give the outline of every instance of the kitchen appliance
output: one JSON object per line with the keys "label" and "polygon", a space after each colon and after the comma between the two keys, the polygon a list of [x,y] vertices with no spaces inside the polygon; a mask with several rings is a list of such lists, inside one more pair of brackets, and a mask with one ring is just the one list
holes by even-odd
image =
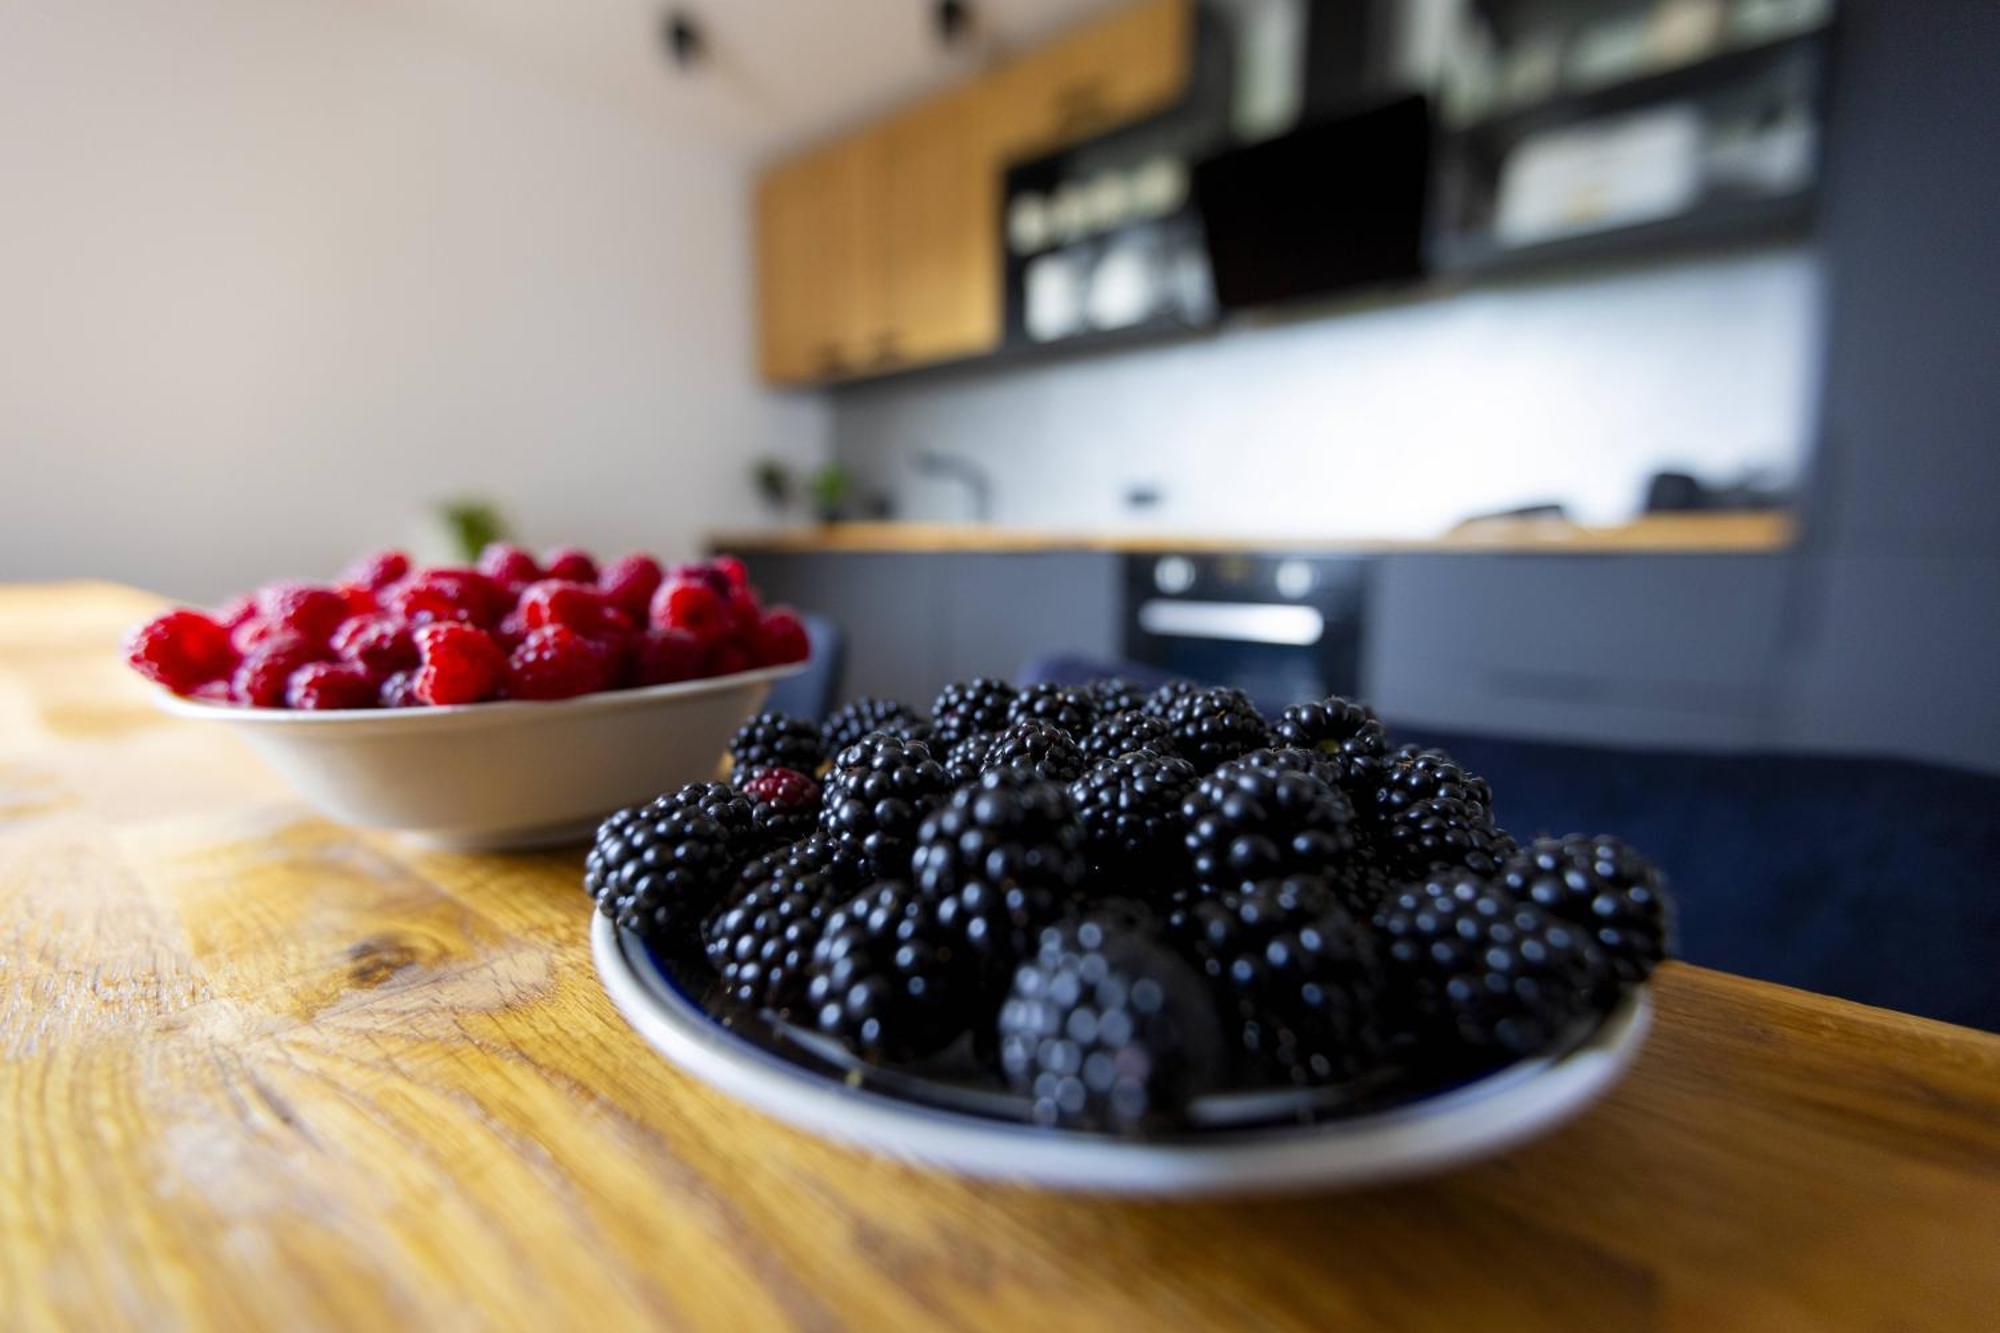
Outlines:
{"label": "kitchen appliance", "polygon": [[1420,276],[1430,149],[1429,104],[1409,91],[1427,85],[1438,58],[1439,0],[1233,0],[1199,5],[1194,67],[1183,102],[1154,118],[1010,168],[1004,193],[1007,341],[1017,346],[1205,326],[1231,309]]}
{"label": "kitchen appliance", "polygon": [[1194,679],[1238,686],[1259,701],[1288,701],[1361,692],[1361,666],[1373,563],[1371,557],[1341,554],[1264,552],[1190,553],[1129,555],[1124,558],[1122,655],[1132,661]]}
{"label": "kitchen appliance", "polygon": [[1220,154],[1197,165],[1192,179],[1219,306],[1226,311],[1410,280],[1423,276],[1432,133],[1428,99],[1413,95],[1302,126],[1282,136]]}

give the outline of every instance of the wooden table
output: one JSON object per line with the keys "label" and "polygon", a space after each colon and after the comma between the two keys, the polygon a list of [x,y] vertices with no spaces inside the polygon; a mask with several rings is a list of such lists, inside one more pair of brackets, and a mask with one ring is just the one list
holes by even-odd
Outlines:
{"label": "wooden table", "polygon": [[0,590],[0,1322],[9,1328],[188,1327],[1150,1327],[1746,1329],[2000,1327],[2000,1038],[1678,965],[1660,973],[1656,1031],[1628,1081],[1566,1129],[1501,1159],[1428,1183],[1328,1197],[1204,1205],[1132,1205],[960,1182],[827,1146],[777,1125],[680,1076],[626,1029],[593,979],[576,853],[477,857],[430,852],[315,818],[222,733],[159,716],[116,660],[114,636],[152,604],[134,592],[82,586]]}
{"label": "wooden table", "polygon": [[1787,550],[1797,538],[1793,516],[1783,511],[1648,514],[1617,525],[1594,527],[1542,518],[1499,518],[1474,521],[1432,538],[1305,537],[1252,533],[1235,534],[1150,531],[1063,530],[986,524],[909,521],[863,521],[719,531],[707,539],[711,551],[744,553],[916,553],[969,552],[994,554],[1090,551],[1145,554],[1259,551],[1315,551],[1358,554],[1415,553],[1533,554],[1762,554]]}

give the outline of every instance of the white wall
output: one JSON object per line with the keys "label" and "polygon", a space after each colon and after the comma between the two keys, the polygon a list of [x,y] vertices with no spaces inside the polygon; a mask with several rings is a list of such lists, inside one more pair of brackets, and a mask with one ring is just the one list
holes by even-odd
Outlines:
{"label": "white wall", "polygon": [[823,445],[823,404],[765,396],[753,383],[745,162],[676,128],[493,62],[477,41],[391,5],[340,0],[17,0],[0,11],[0,579],[98,574],[202,598],[275,574],[329,572],[359,548],[405,537],[427,501],[467,492],[499,501],[532,541],[690,550],[709,527],[754,517],[746,463],[763,451],[812,458]]}
{"label": "white wall", "polygon": [[[1148,526],[1202,532],[1388,537],[1433,535],[1470,513],[1560,499],[1583,521],[1614,522],[1631,514],[1652,471],[1672,466],[1731,479],[1750,467],[1794,477],[1810,441],[1819,334],[1817,265],[1808,249],[1784,247],[1728,257],[1559,276],[1360,308],[1183,343],[1012,369],[970,370],[846,390],[835,401],[836,450],[868,480],[900,491],[910,518],[963,517],[963,491],[911,477],[911,461],[927,450],[966,454],[993,472],[998,521],[1051,526]],[[1123,495],[1135,482],[1157,485],[1163,503],[1141,514],[1124,508]]]}

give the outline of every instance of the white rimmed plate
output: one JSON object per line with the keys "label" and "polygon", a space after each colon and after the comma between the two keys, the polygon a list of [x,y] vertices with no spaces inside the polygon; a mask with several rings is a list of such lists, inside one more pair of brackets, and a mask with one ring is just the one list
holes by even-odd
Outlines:
{"label": "white rimmed plate", "polygon": [[1429,1098],[1390,1109],[1307,1125],[1242,1130],[1150,1142],[1050,1130],[909,1102],[787,1060],[715,1021],[661,971],[641,943],[601,914],[592,914],[592,950],[598,973],[616,1007],[642,1038],[691,1075],[797,1128],[864,1149],[966,1176],[1022,1182],[1059,1190],[1139,1196],[1184,1197],[1292,1192],[1353,1187],[1431,1173],[1499,1153],[1548,1131],[1582,1110],[1618,1079],[1643,1043],[1651,1008],[1643,988],[1625,1000],[1586,1041],[1558,1057],[1523,1061]]}

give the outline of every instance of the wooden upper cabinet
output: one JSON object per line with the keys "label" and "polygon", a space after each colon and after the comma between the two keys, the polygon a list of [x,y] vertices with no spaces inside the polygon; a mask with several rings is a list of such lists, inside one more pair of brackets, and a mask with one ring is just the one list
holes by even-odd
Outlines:
{"label": "wooden upper cabinet", "polygon": [[983,91],[976,86],[949,93],[893,118],[883,130],[886,172],[885,219],[888,331],[883,360],[896,365],[924,363],[974,354],[997,345],[1001,331],[1002,274],[999,241],[999,170],[988,145]]}
{"label": "wooden upper cabinet", "polygon": [[759,180],[755,202],[758,326],[760,370],[766,380],[778,383],[808,382],[818,374],[818,349],[825,333],[814,325],[828,307],[821,250],[823,239],[814,224],[824,172],[817,158],[801,158],[776,166]]}
{"label": "wooden upper cabinet", "polygon": [[778,383],[811,383],[859,373],[877,361],[887,327],[883,181],[886,143],[881,135],[859,135],[790,160],[768,171],[759,182],[756,203],[760,369],[765,379]]}
{"label": "wooden upper cabinet", "polygon": [[883,360],[890,324],[887,306],[887,136],[878,128],[839,141],[821,152],[826,184],[816,205],[815,222],[825,237],[827,309],[822,318],[821,376],[835,379],[863,372]]}
{"label": "wooden upper cabinet", "polygon": [[1053,149],[1164,109],[1185,92],[1192,64],[1193,18],[1190,0],[1143,0],[1095,21],[1001,68],[990,79],[994,100],[994,138],[1003,161]]}
{"label": "wooden upper cabinet", "polygon": [[1140,0],[982,78],[775,167],[759,179],[755,205],[760,367],[766,380],[787,385],[827,382],[976,354],[997,347],[1002,334],[1003,266],[1000,227],[1002,173],[1012,158],[1047,150],[1162,109],[1185,91],[1191,59],[1192,17],[1189,0]]}

